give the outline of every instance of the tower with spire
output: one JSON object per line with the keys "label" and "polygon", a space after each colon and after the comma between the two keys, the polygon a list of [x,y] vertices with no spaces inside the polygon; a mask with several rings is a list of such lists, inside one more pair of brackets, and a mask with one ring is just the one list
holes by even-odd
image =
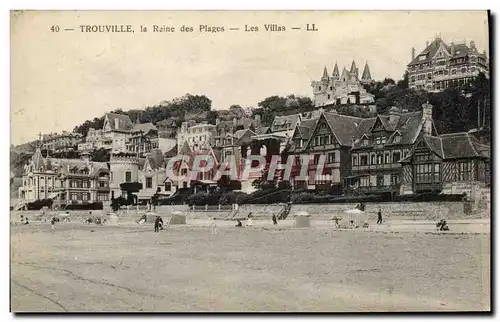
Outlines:
{"label": "tower with spire", "polygon": [[357,78],[359,77],[358,67],[357,69],[354,59],[353,60],[351,65],[350,74],[353,75]]}
{"label": "tower with spire", "polygon": [[365,84],[370,83],[373,81],[371,77],[370,68],[369,70],[368,62],[366,62],[364,67],[361,79],[361,83]]}
{"label": "tower with spire", "polygon": [[332,78],[334,81],[338,81],[340,77],[338,66],[337,62],[335,62],[334,69],[333,68]]}

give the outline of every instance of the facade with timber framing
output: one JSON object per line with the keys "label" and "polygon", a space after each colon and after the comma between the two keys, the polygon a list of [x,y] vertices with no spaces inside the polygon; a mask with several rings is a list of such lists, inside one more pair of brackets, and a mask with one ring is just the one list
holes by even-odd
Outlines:
{"label": "facade with timber framing", "polygon": [[429,192],[437,192],[445,194],[466,194],[469,198],[477,200],[482,188],[489,188],[491,180],[491,173],[490,166],[491,162],[489,146],[481,144],[475,137],[468,133],[452,133],[438,136],[421,136],[408,156],[401,160],[403,174],[400,192],[402,195]]}

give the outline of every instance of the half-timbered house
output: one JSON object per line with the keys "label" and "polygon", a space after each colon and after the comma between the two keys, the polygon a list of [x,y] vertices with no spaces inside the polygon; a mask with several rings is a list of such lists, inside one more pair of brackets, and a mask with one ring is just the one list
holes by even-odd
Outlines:
{"label": "half-timbered house", "polygon": [[432,118],[432,105],[424,104],[421,111],[411,112],[402,111],[395,107],[391,108],[388,115],[379,115],[373,118],[363,119],[358,126],[358,132],[351,150],[351,175],[347,177],[345,184],[350,194],[367,194],[384,195],[391,199],[399,193],[401,181],[401,159],[406,157],[414,145],[420,134],[427,135],[435,134]]}
{"label": "half-timbered house", "polygon": [[475,199],[481,188],[489,187],[491,179],[490,168],[490,147],[481,143],[469,133],[452,133],[438,136],[421,136],[407,157],[400,160],[403,170],[402,175],[401,194],[414,194],[426,192],[438,192],[444,194],[461,194],[465,193],[470,197]]}

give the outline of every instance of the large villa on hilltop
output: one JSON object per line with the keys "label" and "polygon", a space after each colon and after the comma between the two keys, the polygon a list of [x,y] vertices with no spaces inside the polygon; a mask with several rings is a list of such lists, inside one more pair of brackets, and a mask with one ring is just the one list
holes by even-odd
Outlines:
{"label": "large villa on hilltop", "polygon": [[320,80],[311,82],[311,86],[313,90],[314,100],[315,106],[319,107],[328,105],[355,104],[367,104],[374,103],[374,96],[366,91],[363,86],[363,84],[367,84],[372,82],[372,79],[368,63],[365,63],[364,69],[360,80],[358,69],[354,61],[353,61],[349,71],[344,67],[341,74],[336,62],[335,64],[332,75],[329,75],[326,66],[324,68],[323,74]]}

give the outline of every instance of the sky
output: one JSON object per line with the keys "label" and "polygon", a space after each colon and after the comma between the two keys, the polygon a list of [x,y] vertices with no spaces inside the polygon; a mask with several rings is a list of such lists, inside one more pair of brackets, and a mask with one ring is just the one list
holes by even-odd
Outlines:
{"label": "sky", "polygon": [[[234,104],[254,107],[267,96],[292,94],[312,97],[311,82],[320,78],[325,65],[331,75],[336,61],[341,71],[344,66],[349,69],[354,58],[361,75],[364,64],[368,62],[372,77],[378,81],[388,76],[396,80],[401,78],[411,58],[411,48],[415,47],[417,54],[439,34],[448,43],[474,40],[478,49],[489,54],[487,11],[278,11],[204,11],[143,11],[25,11],[11,14],[11,143],[15,145],[36,139],[39,133],[71,131],[76,125],[115,109],[140,109],[190,93],[194,95],[205,95],[211,99],[213,109],[225,109]],[[81,33],[79,25],[106,25],[132,25],[135,33]],[[216,33],[199,33],[199,25],[224,27],[225,31]],[[152,33],[152,25],[176,27],[175,33]],[[286,32],[264,32],[264,24],[285,26]],[[182,25],[194,27],[194,33],[179,32]],[[258,26],[260,32],[244,32],[245,26]],[[316,25],[317,32],[305,31],[307,23]],[[140,33],[141,24],[149,29],[147,33]],[[50,31],[52,26],[59,26],[59,32]],[[228,28],[241,28],[234,32]],[[302,30],[291,30],[299,26]]]}

